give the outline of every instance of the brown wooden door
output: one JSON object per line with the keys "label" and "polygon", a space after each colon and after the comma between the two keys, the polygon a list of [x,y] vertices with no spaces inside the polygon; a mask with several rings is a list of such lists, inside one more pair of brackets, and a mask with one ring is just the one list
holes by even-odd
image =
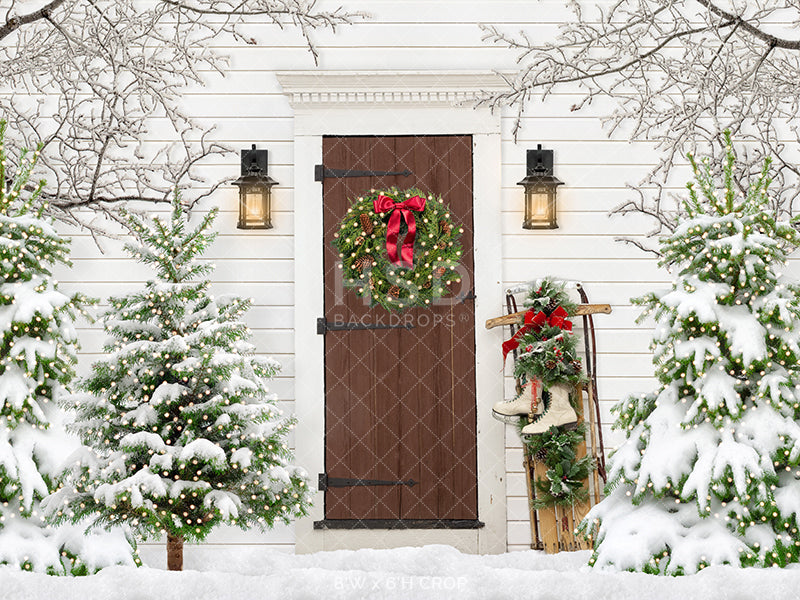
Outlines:
{"label": "brown wooden door", "polygon": [[416,485],[329,487],[325,495],[325,519],[330,520],[358,520],[363,527],[373,520],[421,520],[418,526],[442,525],[459,526],[458,520],[477,520],[477,485],[474,303],[471,299],[390,313],[380,306],[370,308],[351,290],[341,288],[337,253],[330,243],[352,199],[370,188],[417,187],[428,193],[440,194],[451,208],[451,216],[465,229],[462,236],[464,277],[458,293],[468,293],[472,288],[473,263],[472,172],[472,136],[324,137],[322,158],[327,168],[413,172],[411,176],[380,176],[327,179],[323,181],[325,304],[325,318],[330,322],[377,324],[411,324],[414,328],[338,331],[328,331],[325,337],[326,474],[330,478],[400,481],[415,480]]}

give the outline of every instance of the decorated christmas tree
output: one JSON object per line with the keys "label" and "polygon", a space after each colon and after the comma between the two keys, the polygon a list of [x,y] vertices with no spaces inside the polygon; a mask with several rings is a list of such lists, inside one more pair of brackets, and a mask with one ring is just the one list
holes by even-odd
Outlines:
{"label": "decorated christmas tree", "polygon": [[671,574],[689,574],[710,565],[781,566],[799,561],[798,514],[800,507],[800,375],[798,371],[800,316],[797,285],[788,282],[779,272],[800,239],[792,224],[778,220],[770,209],[768,160],[758,178],[741,193],[734,176],[735,156],[728,133],[723,182],[716,183],[711,164],[690,159],[695,177],[683,206],[688,218],[669,236],[662,240],[663,265],[676,275],[670,290],[649,294],[637,300],[656,321],[653,349],[660,387],[653,393],[627,399],[616,405],[616,427],[625,431],[626,439],[612,456],[606,498],[591,511],[581,527],[595,535],[595,549],[589,563],[597,567]]}
{"label": "decorated christmas tree", "polygon": [[142,245],[125,247],[138,260],[154,267],[158,278],[147,282],[142,291],[110,299],[111,308],[104,316],[104,326],[111,335],[106,357],[94,364],[91,376],[81,383],[85,393],[72,399],[78,415],[74,428],[93,451],[81,459],[70,482],[59,493],[55,501],[62,519],[92,517],[98,526],[125,523],[144,538],[166,534],[168,568],[181,570],[184,541],[201,541],[219,524],[264,528],[306,513],[309,500],[307,473],[290,465],[286,436],[295,421],[283,416],[266,384],[280,367],[275,361],[255,354],[249,331],[241,319],[252,301],[236,297],[211,297],[207,275],[214,267],[196,260],[216,237],[210,230],[217,211],[212,211],[194,228],[189,228],[188,217],[176,194],[169,220],[127,215],[130,227]]}
{"label": "decorated christmas tree", "polygon": [[0,565],[12,565],[26,570],[59,574],[88,574],[112,564],[138,565],[134,550],[121,532],[85,536],[81,524],[52,527],[44,521],[41,501],[55,488],[63,461],[79,444],[64,429],[64,416],[58,404],[72,378],[76,359],[74,319],[87,302],[81,295],[68,296],[59,290],[51,271],[57,264],[68,265],[69,243],[55,231],[51,221],[42,216],[47,205],[41,200],[42,181],[35,187],[28,186],[39,152],[23,152],[15,171],[4,149],[6,122],[0,122],[0,186],[0,376]]}

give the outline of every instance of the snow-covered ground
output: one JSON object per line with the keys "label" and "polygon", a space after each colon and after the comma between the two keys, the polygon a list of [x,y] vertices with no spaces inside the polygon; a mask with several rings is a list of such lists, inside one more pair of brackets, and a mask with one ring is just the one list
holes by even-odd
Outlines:
{"label": "snow-covered ground", "polygon": [[462,554],[449,546],[428,546],[421,548],[324,552],[310,555],[295,555],[273,551],[241,550],[226,564],[219,564],[219,551],[187,555],[186,570],[176,574],[153,568],[109,567],[95,576],[81,578],[51,577],[0,568],[0,597],[4,600],[210,600],[393,599],[490,599],[519,598],[587,600],[657,599],[706,600],[797,599],[800,595],[800,569],[740,569],[713,567],[693,576],[675,578],[626,573],[596,573],[585,568],[588,552],[565,553],[551,556],[535,551],[483,556]]}

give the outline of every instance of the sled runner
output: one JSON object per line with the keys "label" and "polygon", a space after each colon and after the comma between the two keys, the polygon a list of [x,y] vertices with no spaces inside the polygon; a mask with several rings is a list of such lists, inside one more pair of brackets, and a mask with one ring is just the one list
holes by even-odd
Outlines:
{"label": "sled runner", "polygon": [[[546,479],[548,467],[531,452],[529,443],[523,443],[523,465],[526,478],[530,514],[531,548],[551,553],[590,549],[592,544],[574,531],[577,526],[593,505],[599,502],[606,476],[601,422],[597,395],[596,370],[596,350],[593,314],[610,314],[612,308],[607,304],[589,304],[586,292],[582,285],[576,284],[581,301],[574,315],[582,317],[585,357],[586,383],[574,386],[573,394],[578,398],[577,407],[578,425],[582,424],[588,415],[587,434],[576,450],[576,459],[584,458],[589,450],[593,466],[583,484],[588,493],[585,499],[566,505],[551,503],[547,506],[541,506],[542,494],[537,488],[536,481]],[[506,298],[508,315],[487,320],[485,325],[487,329],[505,325],[510,325],[512,337],[524,321],[526,311],[517,311],[516,299],[510,292]],[[524,382],[517,379],[516,390],[518,395],[522,390]],[[515,359],[518,351],[513,350]]]}

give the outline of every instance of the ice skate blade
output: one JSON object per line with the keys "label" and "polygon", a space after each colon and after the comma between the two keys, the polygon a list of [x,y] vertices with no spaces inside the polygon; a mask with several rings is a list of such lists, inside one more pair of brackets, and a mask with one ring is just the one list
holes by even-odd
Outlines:
{"label": "ice skate blade", "polygon": [[[578,423],[576,422],[560,425],[556,427],[563,428],[569,430],[573,430],[577,428]],[[545,431],[540,433],[526,433],[522,432],[523,437],[529,438],[547,433],[549,429]]]}
{"label": "ice skate blade", "polygon": [[[492,416],[497,420],[509,424],[517,424],[520,418],[526,418],[529,416],[527,414],[507,415],[492,410]],[[543,413],[534,415],[534,424]]]}

